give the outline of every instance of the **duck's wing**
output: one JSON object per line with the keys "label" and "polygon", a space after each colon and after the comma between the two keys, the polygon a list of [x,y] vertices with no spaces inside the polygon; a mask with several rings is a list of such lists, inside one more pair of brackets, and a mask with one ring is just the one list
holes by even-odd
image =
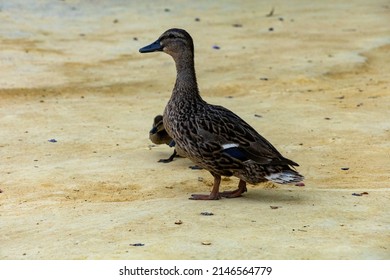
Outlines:
{"label": "duck's wing", "polygon": [[271,143],[262,136],[253,128],[233,112],[221,106],[217,106],[208,104],[208,109],[204,112],[208,112],[199,116],[196,121],[197,133],[200,138],[199,145],[206,145],[208,150],[213,149],[213,152],[218,152],[243,162],[248,160],[252,160],[260,164],[267,165],[287,165],[298,166],[298,164],[282,156]]}

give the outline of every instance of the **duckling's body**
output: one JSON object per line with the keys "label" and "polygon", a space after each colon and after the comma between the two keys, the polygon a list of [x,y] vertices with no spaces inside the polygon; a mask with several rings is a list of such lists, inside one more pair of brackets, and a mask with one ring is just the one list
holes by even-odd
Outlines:
{"label": "duckling's body", "polygon": [[[209,171],[214,177],[214,185],[210,195],[192,195],[192,199],[218,199],[222,197],[237,197],[247,191],[245,183],[255,184],[269,180],[281,184],[300,182],[304,177],[289,166],[299,166],[295,162],[284,157],[263,137],[248,124],[234,113],[224,107],[209,104],[203,100],[199,94],[194,65],[194,50],[192,38],[187,32],[181,29],[170,29],[163,33],[155,43],[140,49],[141,52],[163,51],[171,55],[175,61],[177,72],[176,82],[170,99],[165,109],[163,117],[163,123],[167,133],[172,137],[182,155],[189,158],[199,166]],[[229,192],[219,192],[221,176],[237,176],[240,180],[237,190]]]}

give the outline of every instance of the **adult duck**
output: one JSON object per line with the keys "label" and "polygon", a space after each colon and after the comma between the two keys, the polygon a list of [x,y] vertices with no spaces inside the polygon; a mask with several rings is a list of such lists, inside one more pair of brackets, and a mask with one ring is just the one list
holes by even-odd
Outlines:
{"label": "adult duck", "polygon": [[[201,98],[198,88],[194,64],[194,47],[192,37],[183,29],[174,28],[166,31],[153,43],[138,50],[143,53],[162,51],[172,56],[176,64],[177,76],[171,97],[164,111],[163,118],[163,123],[167,132],[173,139],[183,155],[211,173],[214,178],[213,188],[209,195],[201,194],[193,194],[190,199],[199,200],[214,200],[224,197],[231,198],[238,197],[247,190],[246,183],[255,184],[262,182],[269,181],[281,184],[295,183],[302,181],[304,177],[291,167],[299,165],[293,161],[282,156],[271,143],[264,138],[253,128],[233,112],[221,106],[209,104]],[[219,191],[221,176],[234,176],[240,179],[237,190],[223,192]]]}

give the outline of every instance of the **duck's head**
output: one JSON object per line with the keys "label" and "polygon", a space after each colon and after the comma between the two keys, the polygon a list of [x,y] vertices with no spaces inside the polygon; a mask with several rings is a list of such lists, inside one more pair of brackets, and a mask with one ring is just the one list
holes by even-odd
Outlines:
{"label": "duck's head", "polygon": [[158,51],[162,51],[170,55],[175,58],[177,55],[189,52],[193,56],[194,48],[193,41],[191,37],[188,32],[182,29],[177,28],[173,28],[164,32],[155,42],[144,47],[139,50],[141,53],[145,53]]}

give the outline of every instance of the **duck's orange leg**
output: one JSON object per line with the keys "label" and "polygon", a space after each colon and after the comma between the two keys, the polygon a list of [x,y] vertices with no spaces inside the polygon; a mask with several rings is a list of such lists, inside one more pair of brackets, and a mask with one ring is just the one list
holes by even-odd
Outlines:
{"label": "duck's orange leg", "polygon": [[238,185],[238,189],[237,189],[233,191],[229,191],[221,192],[220,195],[222,197],[229,198],[233,198],[241,196],[242,193],[247,192],[246,183],[246,182],[240,179],[240,181]]}
{"label": "duck's orange leg", "polygon": [[197,194],[192,194],[190,198],[190,199],[195,200],[218,200],[220,197],[219,188],[221,180],[221,176],[216,174],[212,174],[214,177],[214,181],[213,188],[210,194],[209,195]]}

